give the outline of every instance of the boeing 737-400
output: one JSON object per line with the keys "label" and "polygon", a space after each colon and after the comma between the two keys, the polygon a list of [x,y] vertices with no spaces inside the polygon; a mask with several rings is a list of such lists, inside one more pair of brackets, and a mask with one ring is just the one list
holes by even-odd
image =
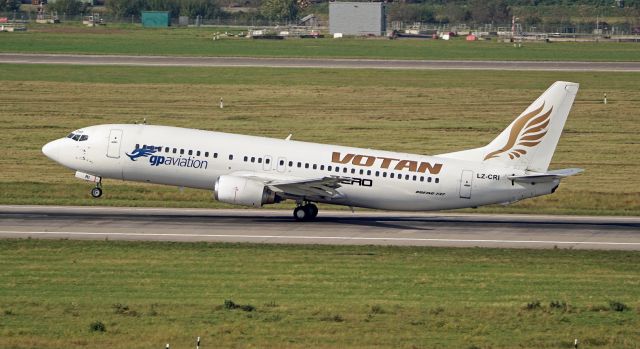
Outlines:
{"label": "boeing 737-400", "polygon": [[582,169],[547,170],[579,87],[578,83],[560,82],[555,83],[517,117],[508,127],[486,146],[469,150],[430,156],[303,142],[286,139],[276,139],[183,128],[140,124],[109,124],[86,127],[72,132],[66,137],[52,141],[41,149],[52,160],[77,172],[76,177],[96,183],[90,194],[96,198],[102,196],[102,179],[107,178],[212,190],[215,198],[221,202],[256,207],[289,199],[298,203],[293,213],[295,220],[311,220],[319,214],[315,203],[321,203],[389,210],[421,211],[463,208],[500,203],[508,203],[555,192],[562,178],[579,173]]}

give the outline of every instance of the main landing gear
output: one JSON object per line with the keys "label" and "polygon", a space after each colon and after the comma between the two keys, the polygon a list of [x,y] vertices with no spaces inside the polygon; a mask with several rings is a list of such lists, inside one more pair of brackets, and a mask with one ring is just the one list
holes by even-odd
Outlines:
{"label": "main landing gear", "polygon": [[318,209],[316,205],[312,203],[305,203],[307,204],[297,206],[293,211],[293,215],[296,221],[307,221],[312,220],[316,218],[318,213]]}
{"label": "main landing gear", "polygon": [[92,189],[91,190],[91,196],[94,198],[98,198],[102,196],[101,182],[97,182],[95,187]]}

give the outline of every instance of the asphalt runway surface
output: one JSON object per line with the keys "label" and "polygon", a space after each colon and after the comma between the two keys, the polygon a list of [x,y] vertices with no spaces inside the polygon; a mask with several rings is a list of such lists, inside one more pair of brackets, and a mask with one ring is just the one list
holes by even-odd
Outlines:
{"label": "asphalt runway surface", "polygon": [[160,56],[95,55],[49,54],[28,54],[0,53],[0,63],[31,64],[101,65],[149,66],[186,67],[262,67],[285,68],[324,68],[375,69],[402,69],[435,70],[451,69],[456,70],[515,70],[542,71],[588,71],[611,72],[640,72],[640,62],[575,62],[539,61],[473,61],[451,60],[390,60],[356,59],[302,58],[260,58],[238,57],[194,57]]}
{"label": "asphalt runway surface", "polygon": [[611,250],[640,250],[640,217],[593,217],[418,213],[366,211],[352,213],[343,211],[322,211],[315,222],[295,222],[288,210],[219,210],[197,209],[80,207],[42,206],[0,206],[0,238],[20,238],[147,241],[284,243],[295,244],[377,245],[522,248],[606,249]]}

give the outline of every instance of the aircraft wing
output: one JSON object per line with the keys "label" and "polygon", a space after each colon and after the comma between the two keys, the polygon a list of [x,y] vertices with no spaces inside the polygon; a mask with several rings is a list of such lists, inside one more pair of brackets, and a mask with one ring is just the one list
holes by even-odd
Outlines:
{"label": "aircraft wing", "polygon": [[570,176],[578,174],[585,170],[578,168],[570,168],[566,169],[551,171],[544,173],[537,173],[525,175],[513,176],[508,176],[509,179],[518,182],[528,182],[532,181],[539,182],[550,182],[557,179],[561,179]]}
{"label": "aircraft wing", "polygon": [[341,186],[341,177],[324,177],[305,179],[291,179],[266,176],[262,173],[244,172],[233,174],[231,175],[244,177],[263,182],[265,186],[277,193],[281,193],[291,197],[301,197],[310,199],[317,198],[341,198],[343,195],[336,190]]}

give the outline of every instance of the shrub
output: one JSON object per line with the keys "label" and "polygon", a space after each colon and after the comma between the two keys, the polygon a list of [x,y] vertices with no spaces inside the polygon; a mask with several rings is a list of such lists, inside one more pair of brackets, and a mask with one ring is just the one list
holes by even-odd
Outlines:
{"label": "shrub", "polygon": [[609,304],[609,309],[613,311],[622,312],[630,309],[627,305],[621,302],[617,301],[610,301]]}
{"label": "shrub", "polygon": [[322,317],[320,320],[322,321],[326,321],[341,322],[345,321],[343,317],[341,315],[337,314],[336,314],[332,316],[331,315]]}
{"label": "shrub", "polygon": [[106,332],[106,326],[100,321],[95,321],[89,325],[89,328],[91,332]]}
{"label": "shrub", "polygon": [[373,305],[370,312],[373,314],[384,314],[385,312],[383,308],[379,305]]}
{"label": "shrub", "polygon": [[549,307],[549,308],[553,309],[557,309],[561,310],[566,311],[568,307],[566,302],[562,301],[554,300],[550,302]]}
{"label": "shrub", "polygon": [[541,305],[540,301],[536,300],[534,300],[528,303],[527,302],[526,309],[529,310],[533,310],[538,309],[542,306]]}
{"label": "shrub", "polygon": [[246,312],[252,312],[256,310],[256,308],[250,304],[244,305],[237,304],[231,300],[225,300],[224,303],[224,309],[229,310],[240,309]]}

